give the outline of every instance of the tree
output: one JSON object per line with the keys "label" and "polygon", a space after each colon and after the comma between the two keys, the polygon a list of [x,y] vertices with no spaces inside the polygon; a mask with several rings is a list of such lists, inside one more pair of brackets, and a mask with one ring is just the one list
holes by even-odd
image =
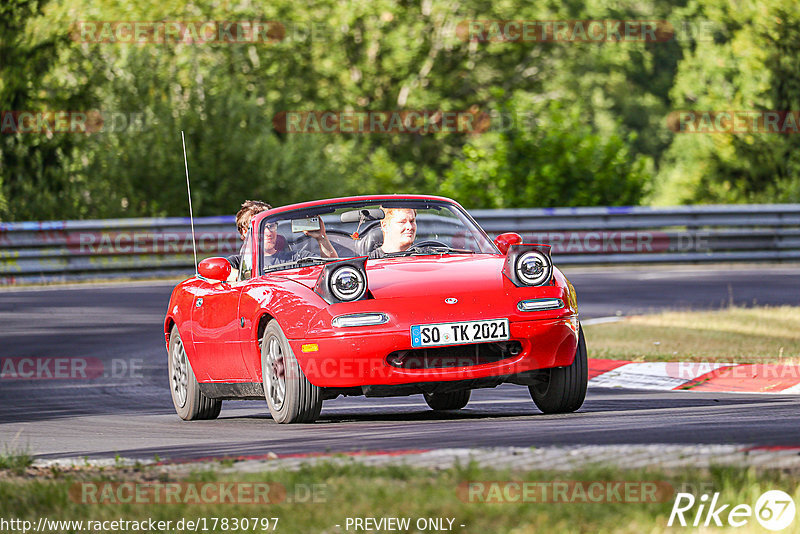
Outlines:
{"label": "tree", "polygon": [[631,153],[629,142],[617,135],[605,136],[598,134],[586,120],[579,107],[553,102],[540,106],[525,104],[522,97],[516,97],[504,110],[513,115],[523,115],[526,110],[537,109],[536,117],[541,117],[534,128],[524,128],[515,123],[507,131],[487,135],[469,142],[464,148],[464,159],[455,162],[441,186],[443,194],[458,198],[468,207],[495,208],[609,205],[629,205],[638,203],[648,185],[647,160]]}
{"label": "tree", "polygon": [[[792,0],[774,0],[767,3],[743,1],[733,4],[720,0],[702,0],[689,7],[702,17],[718,21],[724,31],[717,33],[713,42],[704,42],[692,48],[681,63],[672,93],[676,110],[695,110],[699,112],[715,112],[748,111],[753,115],[766,111],[797,111],[800,95],[800,6]],[[797,134],[762,133],[759,129],[734,133],[678,133],[665,157],[667,164],[660,174],[656,201],[663,204],[705,202],[799,202],[800,195],[800,138]]]}
{"label": "tree", "polygon": [[14,116],[19,112],[46,113],[94,108],[96,102],[95,93],[99,82],[95,71],[80,63],[71,66],[68,80],[60,71],[62,62],[71,60],[71,43],[66,31],[48,23],[45,13],[48,3],[34,0],[12,0],[0,4],[0,110],[4,111],[3,117],[5,129],[0,136],[0,201],[0,219],[44,219],[58,217],[80,216],[84,189],[76,172],[82,167],[78,155],[86,140],[84,135],[61,135],[50,132],[20,133]]}

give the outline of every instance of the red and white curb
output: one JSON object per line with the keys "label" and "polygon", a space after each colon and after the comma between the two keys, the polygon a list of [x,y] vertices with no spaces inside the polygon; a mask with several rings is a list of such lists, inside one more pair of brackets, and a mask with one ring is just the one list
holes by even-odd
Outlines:
{"label": "red and white curb", "polygon": [[589,387],[595,387],[644,389],[659,390],[686,390],[711,392],[800,394],[800,365],[770,364],[755,364],[664,362],[635,362],[619,360],[589,359]]}

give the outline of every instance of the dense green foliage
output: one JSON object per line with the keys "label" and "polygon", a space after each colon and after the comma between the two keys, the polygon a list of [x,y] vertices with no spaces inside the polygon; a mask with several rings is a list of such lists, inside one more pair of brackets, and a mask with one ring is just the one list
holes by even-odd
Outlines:
{"label": "dense green foliage", "polygon": [[[464,157],[455,161],[441,184],[443,194],[458,198],[465,204],[490,208],[517,208],[535,206],[627,205],[639,203],[648,179],[642,159],[632,159],[630,146],[616,132],[604,137],[594,131],[591,125],[586,123],[581,108],[551,101],[547,106],[537,106],[533,116],[541,117],[533,128],[512,127],[501,133],[490,133],[466,144],[463,149]],[[519,116],[525,114],[513,100],[505,110],[513,115]]]}
{"label": "dense green foliage", "polygon": [[[674,134],[666,118],[675,110],[797,110],[800,93],[800,9],[794,0],[741,1],[730,4],[727,0],[551,1],[544,2],[465,0],[339,2],[334,0],[229,2],[162,0],[8,0],[0,4],[0,111],[97,111],[104,117],[103,130],[88,134],[71,132],[0,133],[0,220],[180,215],[186,213],[180,131],[185,131],[196,214],[233,213],[244,198],[260,198],[274,204],[359,193],[414,192],[447,194],[471,208],[600,205],[693,202],[800,201],[798,136],[770,134]],[[272,126],[277,113],[304,110],[433,110],[481,112],[492,118],[488,130],[477,133],[282,133]],[[574,20],[670,20],[677,31],[672,38],[649,42],[469,42],[457,29],[468,20]],[[272,42],[164,43],[114,43],[80,39],[81,21],[279,21],[286,32]]]}
{"label": "dense green foliage", "polygon": [[[685,11],[686,15],[717,21],[723,30],[714,41],[688,48],[680,64],[671,93],[674,109],[717,110],[755,110],[800,111],[800,4],[794,0],[771,0],[767,2],[730,2],[726,0],[702,0]],[[742,133],[734,135],[677,135],[662,159],[664,164],[656,200],[660,202],[800,202],[800,134]]]}

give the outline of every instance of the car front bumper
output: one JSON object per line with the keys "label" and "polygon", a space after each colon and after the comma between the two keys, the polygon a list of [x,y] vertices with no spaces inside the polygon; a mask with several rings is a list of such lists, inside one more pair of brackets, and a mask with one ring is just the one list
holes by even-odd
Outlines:
{"label": "car front bumper", "polygon": [[321,387],[348,387],[372,385],[390,385],[467,380],[491,377],[503,377],[540,369],[570,365],[573,361],[578,341],[578,323],[577,314],[554,318],[509,322],[510,340],[519,342],[522,350],[517,354],[495,362],[470,365],[412,369],[393,366],[388,363],[387,358],[392,352],[412,349],[410,330],[377,332],[346,332],[333,337],[289,341],[305,375],[312,384]]}

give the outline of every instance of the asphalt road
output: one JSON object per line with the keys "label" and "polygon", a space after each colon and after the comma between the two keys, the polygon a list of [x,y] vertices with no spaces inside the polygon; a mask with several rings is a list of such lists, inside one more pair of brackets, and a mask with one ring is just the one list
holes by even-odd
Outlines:
{"label": "asphalt road", "polygon": [[[226,455],[483,446],[526,446],[629,443],[800,445],[799,397],[591,389],[584,406],[577,414],[546,416],[535,410],[525,387],[509,386],[474,392],[469,406],[459,413],[442,416],[429,410],[420,396],[386,399],[349,398],[326,401],[320,421],[313,425],[277,425],[269,418],[265,402],[225,402],[219,420],[185,423],[174,414],[168,389],[162,320],[173,283],[135,283],[0,291],[0,357],[81,357],[101,362],[106,375],[84,380],[41,379],[37,380],[0,379],[0,447],[13,450],[26,449],[40,457],[95,457],[184,458]],[[650,312],[667,308],[716,308],[729,304],[797,304],[800,299],[800,270],[796,266],[768,267],[665,268],[656,266],[624,269],[564,269],[578,291],[582,318]]]}

